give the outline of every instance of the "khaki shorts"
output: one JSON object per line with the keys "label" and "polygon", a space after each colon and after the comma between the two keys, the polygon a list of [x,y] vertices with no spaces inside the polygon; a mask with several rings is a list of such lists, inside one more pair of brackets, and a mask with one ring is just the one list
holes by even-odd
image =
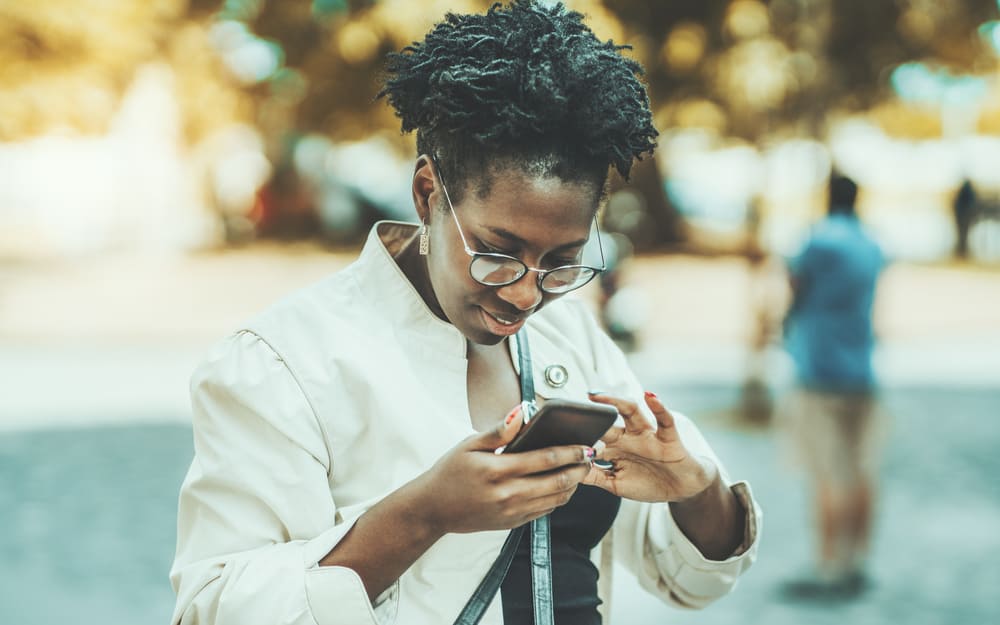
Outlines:
{"label": "khaki shorts", "polygon": [[888,417],[880,408],[875,394],[864,392],[835,392],[794,389],[782,401],[776,414],[776,424],[793,463],[802,467],[817,480],[841,484],[851,484],[863,479],[873,479],[877,473],[889,425]]}

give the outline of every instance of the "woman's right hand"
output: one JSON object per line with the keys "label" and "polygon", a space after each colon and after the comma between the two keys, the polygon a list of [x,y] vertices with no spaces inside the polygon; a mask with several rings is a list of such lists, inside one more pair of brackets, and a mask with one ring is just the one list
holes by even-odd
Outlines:
{"label": "woman's right hand", "polygon": [[508,444],[519,431],[522,422],[519,406],[493,429],[469,437],[446,454],[430,469],[414,481],[427,503],[425,521],[436,531],[442,533],[460,533],[513,528],[549,513],[568,501],[589,471],[594,453],[591,448],[576,445],[551,447],[538,450],[507,454],[496,454],[495,450]]}
{"label": "woman's right hand", "polygon": [[495,449],[509,444],[521,427],[520,411],[513,414],[488,431],[469,437],[444,455],[430,469],[377,503],[358,518],[350,532],[319,562],[323,566],[343,566],[354,570],[362,580],[372,601],[396,580],[444,534],[513,528],[544,515],[567,502],[592,466],[586,446],[561,446],[534,451],[497,455]]}

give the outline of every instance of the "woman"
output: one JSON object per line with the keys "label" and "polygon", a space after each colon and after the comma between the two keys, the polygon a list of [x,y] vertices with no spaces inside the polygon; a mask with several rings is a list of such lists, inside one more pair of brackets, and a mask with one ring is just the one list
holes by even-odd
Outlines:
{"label": "woman", "polygon": [[[611,165],[627,176],[632,160],[653,149],[654,130],[637,63],[620,56],[618,46],[598,41],[576,13],[524,1],[480,15],[450,15],[419,43],[390,58],[384,91],[407,131],[416,129],[418,151],[411,188],[420,226],[387,222],[375,226],[356,264],[264,312],[216,348],[192,379],[196,455],[181,492],[177,557],[171,575],[178,598],[173,623],[451,624],[492,563],[510,529],[551,512],[556,622],[600,623],[599,607],[607,585],[612,554],[632,568],[645,588],[676,604],[698,608],[728,591],[755,553],[757,512],[745,484],[731,485],[695,426],[640,388],[623,357],[579,303],[560,296],[584,284],[601,268],[585,267],[584,254]],[[543,400],[558,397],[612,404],[624,421],[607,434],[599,456],[613,465],[609,472],[592,465],[596,450],[573,445],[498,456],[519,428],[519,385],[511,337],[523,327],[530,342],[536,391]],[[532,623],[529,554],[523,544],[483,623]]]}

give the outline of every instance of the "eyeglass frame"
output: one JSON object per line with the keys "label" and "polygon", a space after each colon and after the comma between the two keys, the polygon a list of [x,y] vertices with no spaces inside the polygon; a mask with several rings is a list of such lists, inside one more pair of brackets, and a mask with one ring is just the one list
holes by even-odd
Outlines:
{"label": "eyeglass frame", "polygon": [[[468,243],[456,214],[455,208],[451,200],[436,157],[432,156],[430,158],[439,181],[447,203],[454,220],[463,244],[464,250],[471,258],[469,264],[469,276],[478,283],[490,287],[502,287],[514,284],[523,278],[529,271],[537,274],[536,284],[541,292],[552,295],[562,295],[574,291],[587,285],[596,277],[607,270],[606,262],[600,237],[600,231],[597,216],[594,217],[594,224],[597,235],[597,241],[602,263],[602,268],[582,264],[564,265],[550,269],[542,269],[531,267],[520,259],[510,255],[492,252],[479,252],[472,250]],[[492,284],[478,279],[472,273],[472,266],[478,257],[488,257],[514,261],[523,267],[523,271],[515,278],[507,282]],[[565,291],[552,291],[544,287],[542,283],[546,276],[557,271],[575,268],[588,269],[593,272],[586,281]]]}

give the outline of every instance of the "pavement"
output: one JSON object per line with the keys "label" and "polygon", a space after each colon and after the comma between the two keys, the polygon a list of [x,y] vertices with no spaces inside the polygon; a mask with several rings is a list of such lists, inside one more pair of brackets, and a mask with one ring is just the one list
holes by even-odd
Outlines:
{"label": "pavement", "polygon": [[[1000,488],[992,477],[1000,472],[1000,420],[996,419],[1000,398],[1000,391],[983,389],[906,389],[889,389],[883,398],[893,422],[881,469],[867,591],[852,599],[825,598],[811,601],[791,598],[783,592],[787,584],[811,575],[815,540],[810,495],[801,475],[793,470],[768,428],[718,421],[703,424],[703,432],[735,478],[748,480],[762,508],[764,519],[757,563],[742,577],[735,591],[698,613],[668,609],[638,589],[627,571],[616,571],[612,623],[631,625],[693,624],[732,625],[763,623],[782,625],[894,625],[954,625],[1000,623],[1000,605],[995,596],[1000,583],[1000,567],[994,566],[992,555],[1000,552]],[[684,397],[695,413],[711,412],[715,394],[706,389],[700,395],[689,390]]]}
{"label": "pavement", "polygon": [[[647,386],[696,419],[734,477],[749,479],[765,512],[760,557],[734,593],[701,612],[673,611],[640,590],[626,570],[616,571],[612,618],[619,625],[768,622],[777,624],[1000,623],[1000,606],[994,598],[1000,575],[989,554],[1000,553],[1000,488],[993,479],[1000,465],[1000,271],[961,265],[895,265],[882,281],[876,318],[881,341],[876,361],[894,427],[887,445],[871,569],[873,586],[855,601],[800,602],[781,595],[782,585],[809,571],[813,543],[808,493],[801,477],[785,463],[766,422],[743,419],[741,387],[749,371],[759,371],[769,389],[779,392],[791,368],[779,348],[751,351],[754,305],[764,300],[776,307],[783,297],[779,272],[755,273],[739,259],[676,256],[633,259],[627,277],[647,312],[640,348],[630,359]],[[26,265],[0,264],[0,474],[14,477],[0,493],[0,558],[5,564],[0,591],[0,622],[30,625],[64,621],[104,623],[166,622],[173,598],[165,577],[172,556],[176,493],[191,454],[186,378],[211,343],[275,298],[344,266],[354,255],[306,245],[258,247],[178,257],[120,256]]]}
{"label": "pavement", "polygon": [[[0,398],[0,430],[165,419],[186,420],[188,375],[207,348],[246,318],[290,291],[317,280],[349,263],[357,251],[332,251],[310,244],[282,245],[261,244],[240,249],[189,255],[112,255],[28,264],[0,263],[0,378],[5,382]],[[632,259],[626,273],[639,317],[645,317],[639,350],[632,356],[635,368],[677,383],[739,383],[755,370],[769,385],[779,387],[789,379],[790,367],[781,349],[772,344],[759,353],[750,349],[755,329],[755,307],[767,309],[774,322],[787,296],[780,270],[753,271],[742,259],[732,257],[652,256]],[[899,265],[891,266],[881,283],[875,319],[880,341],[875,362],[881,381],[890,386],[1000,387],[1000,270],[964,265]],[[596,288],[581,294],[593,301]]]}

